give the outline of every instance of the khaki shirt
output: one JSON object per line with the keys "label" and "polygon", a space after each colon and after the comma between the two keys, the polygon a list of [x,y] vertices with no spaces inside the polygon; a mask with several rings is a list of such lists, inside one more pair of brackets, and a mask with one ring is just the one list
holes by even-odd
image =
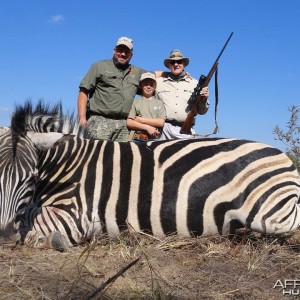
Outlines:
{"label": "khaki shirt", "polygon": [[[178,81],[176,81],[169,77],[161,77],[156,79],[157,83],[156,92],[156,97],[163,101],[166,109],[166,120],[175,120],[179,122],[184,122],[190,109],[188,102],[198,82],[197,80],[193,78],[185,77]],[[203,105],[209,105],[209,101]]]}
{"label": "khaki shirt", "polygon": [[89,92],[89,100],[90,110],[94,112],[106,115],[117,115],[127,117],[132,105],[135,96],[138,89],[140,75],[146,71],[130,64],[127,69],[123,70],[116,67],[112,59],[109,60],[103,60],[93,64],[88,72],[82,80],[79,87],[87,89]]}
{"label": "khaki shirt", "polygon": [[141,99],[135,99],[132,106],[131,110],[128,116],[128,118],[134,119],[136,115],[137,116],[141,116],[145,118],[161,119],[165,119],[166,117],[166,113],[164,105],[162,101],[153,97],[147,99],[143,97],[139,98]]}

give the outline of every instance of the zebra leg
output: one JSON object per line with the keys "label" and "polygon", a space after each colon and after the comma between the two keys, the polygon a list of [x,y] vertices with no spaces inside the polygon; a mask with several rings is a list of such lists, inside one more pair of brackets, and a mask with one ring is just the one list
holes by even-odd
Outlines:
{"label": "zebra leg", "polygon": [[26,235],[26,237],[22,239],[22,244],[24,244],[31,247],[37,248],[41,248],[52,249],[62,252],[68,251],[70,248],[67,238],[62,234],[58,231],[55,231],[51,232],[46,236],[39,232],[33,231],[29,231]]}
{"label": "zebra leg", "polygon": [[75,228],[72,232],[73,236],[66,231],[65,224],[60,222],[59,216],[63,215],[68,216],[65,211],[48,206],[44,207],[37,207],[33,204],[30,208],[29,206],[22,217],[19,230],[22,237],[22,242],[23,244],[38,248],[43,248],[54,249],[60,251],[66,251],[74,245],[79,243],[82,233],[78,231],[78,227],[74,220],[70,218],[68,224],[71,228]]}
{"label": "zebra leg", "polygon": [[51,232],[49,235],[45,237],[45,240],[43,246],[46,248],[50,248],[59,251],[64,252],[70,249],[69,248],[68,242],[65,236],[59,232],[57,231],[54,232]]}
{"label": "zebra leg", "polygon": [[37,206],[33,203],[31,207],[27,207],[24,215],[22,215],[20,230],[21,235],[26,242],[32,240],[33,247],[42,247],[54,249],[61,251],[65,251],[73,246],[78,245],[90,240],[95,236],[102,233],[102,226],[100,220],[96,215],[91,221],[86,214],[76,209],[76,205],[72,206],[74,200],[66,200],[63,207],[61,199],[59,202],[63,209],[55,207],[52,200],[53,206]]}

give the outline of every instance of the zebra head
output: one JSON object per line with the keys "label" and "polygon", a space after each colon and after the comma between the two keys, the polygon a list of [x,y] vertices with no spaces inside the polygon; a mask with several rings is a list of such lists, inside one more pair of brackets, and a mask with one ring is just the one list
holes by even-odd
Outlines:
{"label": "zebra head", "polygon": [[71,118],[67,121],[63,119],[61,104],[55,106],[51,110],[40,101],[33,110],[31,102],[27,101],[24,106],[17,106],[11,120],[11,128],[1,129],[0,134],[0,158],[1,156],[0,165],[0,244],[8,244],[15,243],[19,238],[19,233],[20,221],[26,207],[31,203],[35,190],[36,182],[38,178],[38,156],[39,150],[49,147],[63,136],[64,131],[76,130],[74,128],[70,128],[72,123]]}
{"label": "zebra head", "polygon": [[34,145],[28,137],[24,134],[16,135],[16,132],[10,129],[7,132],[0,136],[1,143],[0,154],[1,155],[0,168],[0,244],[5,243],[15,242],[17,229],[17,216],[22,213],[32,197],[34,192],[34,186],[36,175],[37,160],[37,156]]}

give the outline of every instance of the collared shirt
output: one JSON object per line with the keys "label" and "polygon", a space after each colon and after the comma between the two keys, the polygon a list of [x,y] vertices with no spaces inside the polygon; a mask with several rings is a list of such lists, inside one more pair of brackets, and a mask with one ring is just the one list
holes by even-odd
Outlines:
{"label": "collared shirt", "polygon": [[125,70],[117,68],[112,59],[108,60],[103,60],[93,64],[88,72],[82,80],[79,87],[87,89],[89,92],[89,100],[90,110],[96,113],[107,115],[117,115],[127,117],[132,105],[135,96],[138,89],[140,75],[146,71],[130,64]]}
{"label": "collared shirt", "polygon": [[165,119],[166,117],[166,113],[164,105],[162,101],[158,99],[153,97],[147,98],[142,97],[138,99],[134,99],[132,107],[130,112],[128,116],[128,118],[134,119],[135,116],[141,116],[145,118],[161,119]]}
{"label": "collared shirt", "polygon": [[[195,78],[190,78],[186,76],[177,81],[168,76],[169,77],[161,77],[156,79],[157,83],[156,92],[156,97],[163,101],[166,109],[166,118],[169,120],[175,120],[180,122],[184,122],[190,109],[188,102],[198,82]],[[207,102],[207,107],[209,104]]]}

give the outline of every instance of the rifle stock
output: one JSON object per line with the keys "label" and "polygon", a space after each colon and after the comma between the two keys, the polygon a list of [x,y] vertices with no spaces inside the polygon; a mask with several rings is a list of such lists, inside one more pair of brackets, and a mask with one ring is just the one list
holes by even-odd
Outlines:
{"label": "rifle stock", "polygon": [[204,101],[204,97],[200,97],[200,99],[197,99],[201,91],[204,87],[207,87],[213,75],[216,71],[218,67],[218,62],[222,54],[230,40],[233,34],[233,32],[232,32],[226,42],[217,58],[214,63],[207,76],[201,75],[197,84],[189,100],[188,99],[188,103],[191,107],[191,109],[189,112],[186,118],[180,131],[180,132],[185,134],[189,134],[191,133],[191,129],[194,123],[194,119],[197,115],[197,104],[199,100],[200,102]]}
{"label": "rifle stock", "polygon": [[181,128],[180,133],[190,134],[191,133],[191,129],[193,125],[194,121],[195,116],[196,118],[197,112],[196,107],[196,103],[194,103],[185,120]]}

